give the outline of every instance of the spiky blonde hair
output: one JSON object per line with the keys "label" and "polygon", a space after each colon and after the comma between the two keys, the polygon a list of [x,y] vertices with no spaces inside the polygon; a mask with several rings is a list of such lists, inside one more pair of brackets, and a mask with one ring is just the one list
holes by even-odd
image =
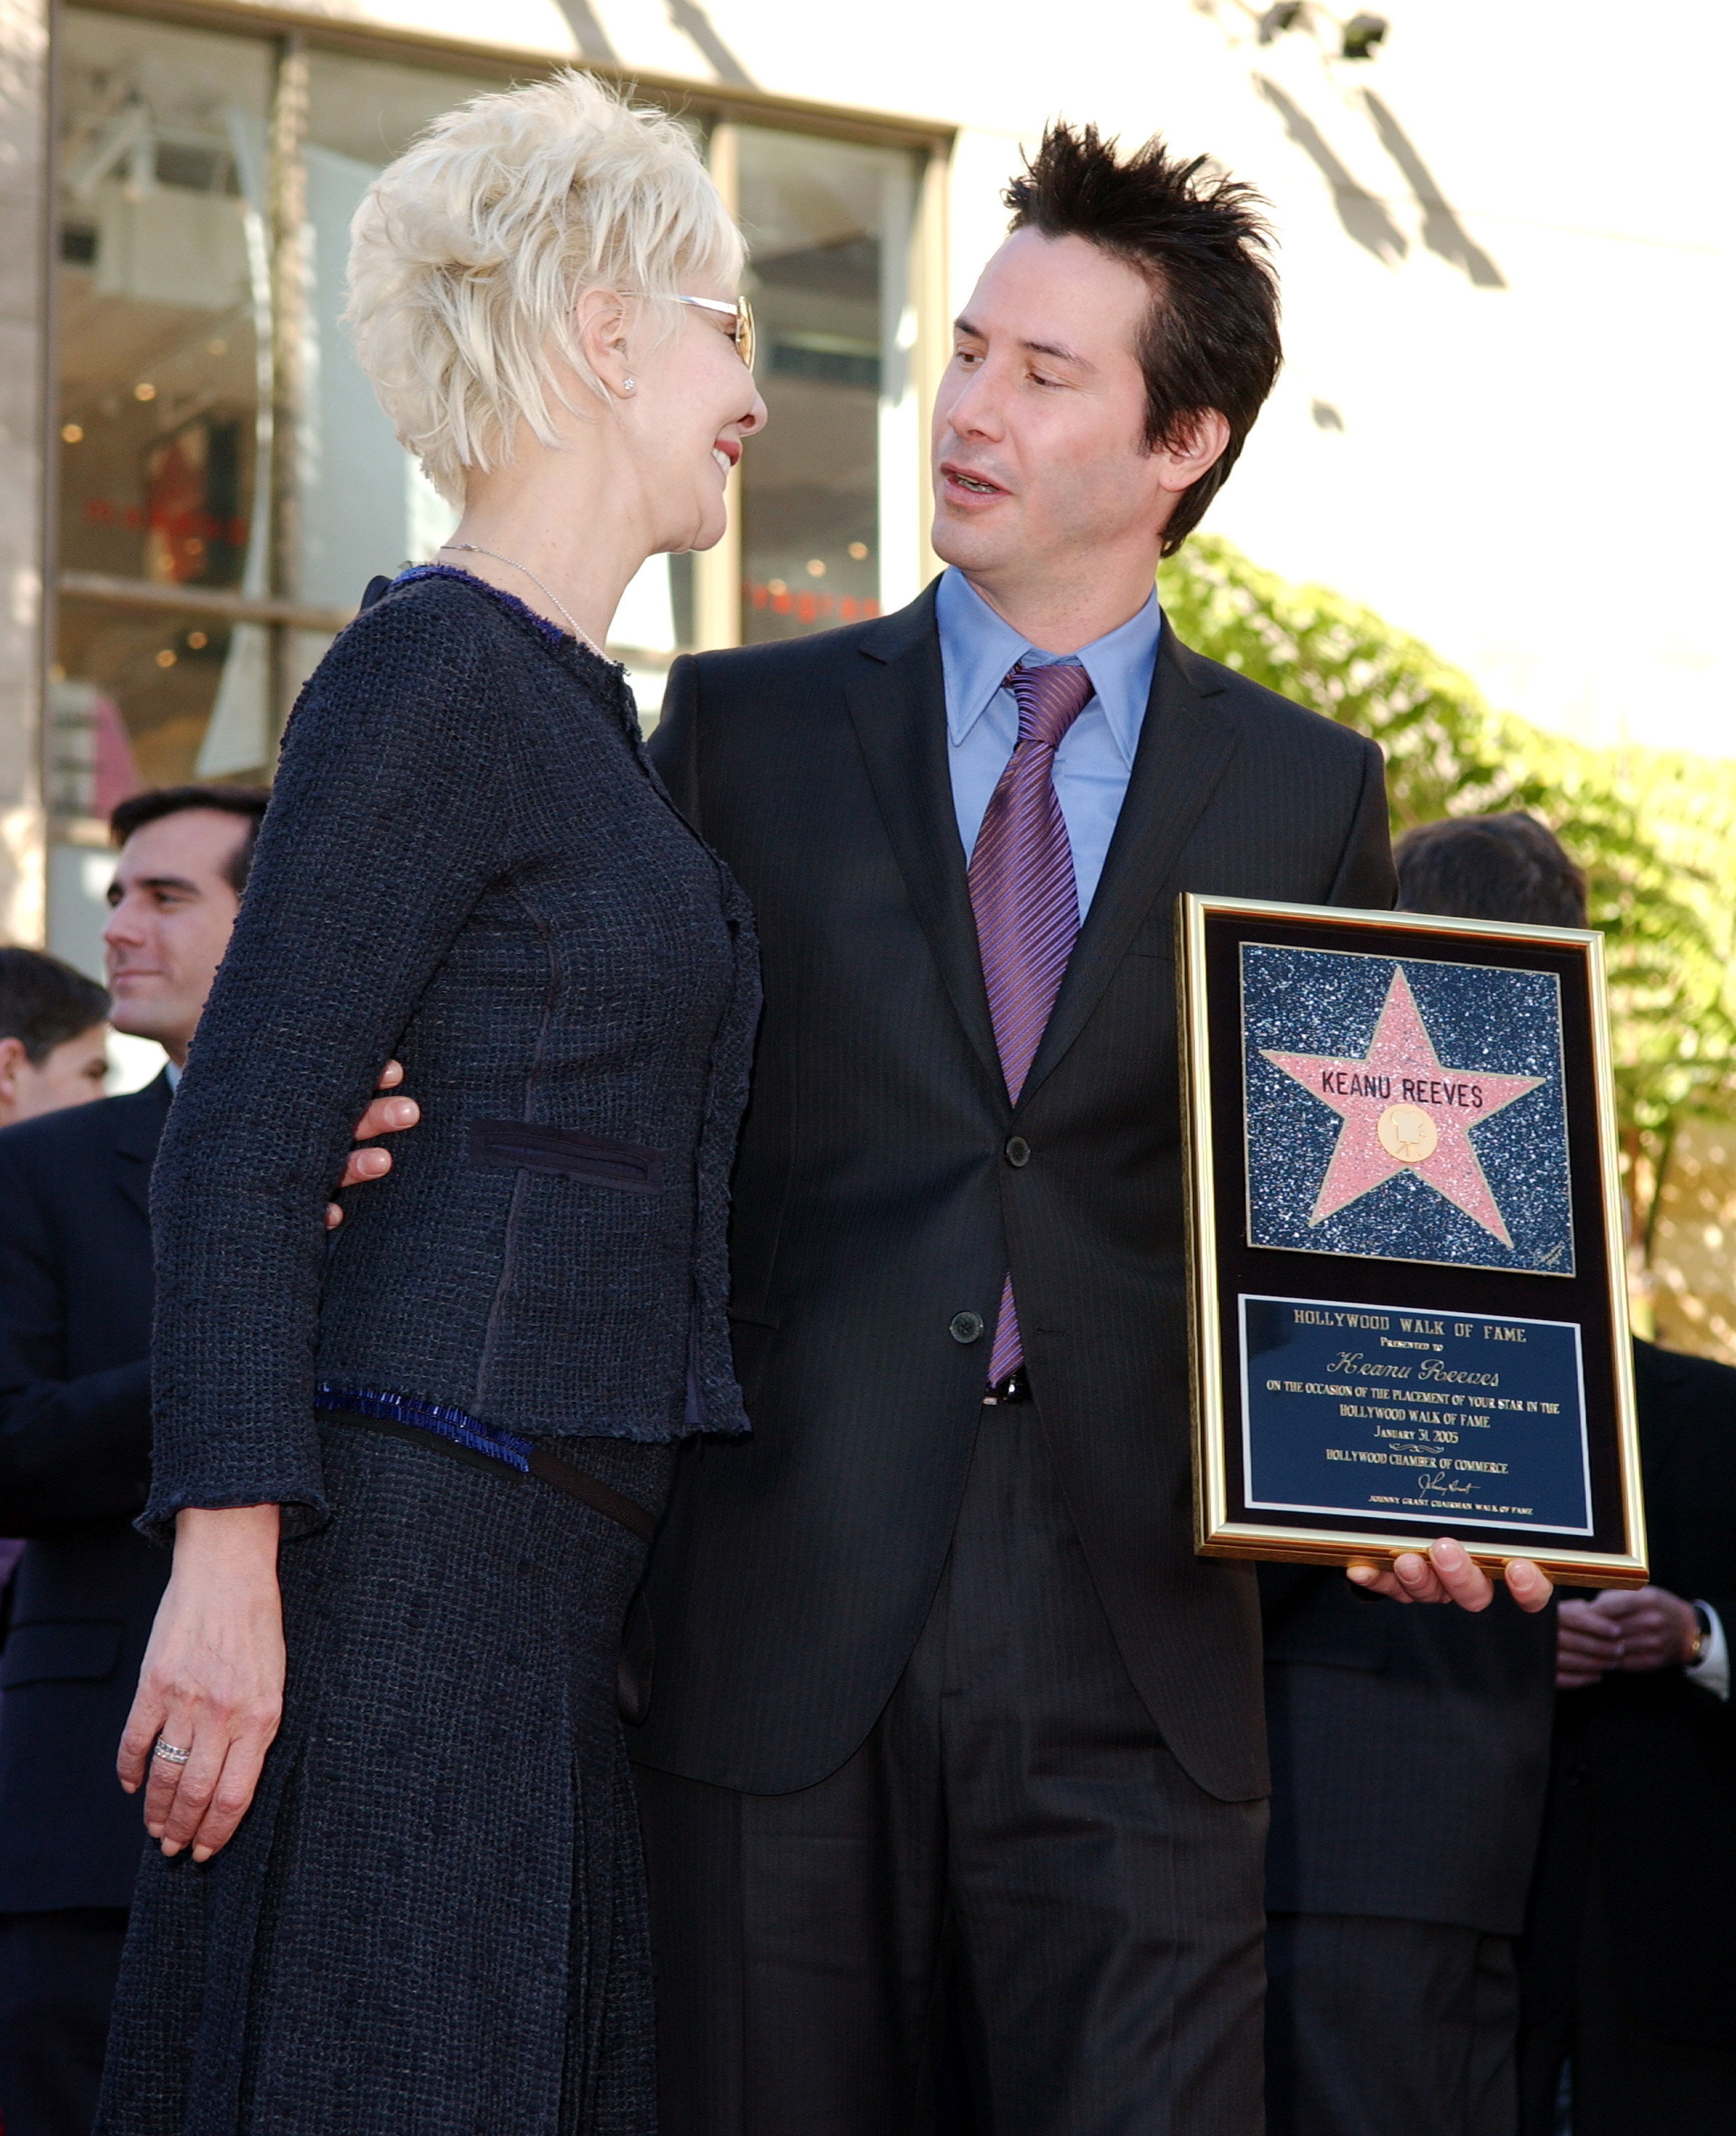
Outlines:
{"label": "spiky blonde hair", "polygon": [[600,286],[665,300],[695,275],[715,276],[731,287],[740,273],[743,246],[688,131],[664,112],[633,107],[621,94],[574,70],[527,85],[476,98],[438,119],[371,187],[353,221],[346,315],[358,357],[401,440],[450,503],[463,505],[467,469],[487,469],[511,458],[520,421],[545,445],[559,443],[550,400],[571,408],[554,367],[561,360],[600,398],[607,394],[570,334],[573,307],[586,289]]}

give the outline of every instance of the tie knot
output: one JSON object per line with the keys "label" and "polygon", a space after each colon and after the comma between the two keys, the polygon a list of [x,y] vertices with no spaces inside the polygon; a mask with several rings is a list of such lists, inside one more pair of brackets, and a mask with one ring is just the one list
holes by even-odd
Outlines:
{"label": "tie knot", "polygon": [[1082,665],[1073,662],[1029,666],[1022,662],[1006,676],[1004,686],[1013,693],[1019,711],[1019,742],[1036,741],[1054,750],[1094,692],[1091,678]]}

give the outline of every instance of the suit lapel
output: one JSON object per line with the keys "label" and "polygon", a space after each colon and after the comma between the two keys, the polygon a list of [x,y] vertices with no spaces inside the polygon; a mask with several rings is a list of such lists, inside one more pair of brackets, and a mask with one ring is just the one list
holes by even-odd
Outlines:
{"label": "suit lapel", "polygon": [[846,697],[884,828],[951,999],[975,1049],[1004,1102],[1004,1086],[986,998],[947,760],[944,679],[931,586],[918,600],[864,634],[858,642],[855,672],[846,679]]}
{"label": "suit lapel", "polygon": [[151,1170],[168,1111],[172,1095],[166,1072],[140,1090],[111,1102],[114,1124],[113,1143],[114,1179],[121,1193],[148,1221],[148,1194]]}
{"label": "suit lapel", "polygon": [[1059,1062],[1081,1032],[1177,864],[1182,848],[1240,744],[1233,727],[1206,701],[1220,690],[1207,672],[1199,684],[1189,672],[1194,658],[1176,641],[1166,619],[1134,765],[1102,874],[1021,1096],[1022,1106]]}

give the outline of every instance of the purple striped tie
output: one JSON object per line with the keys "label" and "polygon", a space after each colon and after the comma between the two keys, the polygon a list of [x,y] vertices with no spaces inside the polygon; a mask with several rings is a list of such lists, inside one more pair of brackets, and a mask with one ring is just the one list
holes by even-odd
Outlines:
{"label": "purple striped tie", "polygon": [[[1094,691],[1090,677],[1077,663],[1027,668],[1022,662],[1004,679],[1019,706],[1019,739],[988,805],[970,860],[969,883],[990,1013],[1008,1093],[1016,1104],[1059,989],[1079,925],[1076,881],[1068,835],[1052,781],[1055,750]],[[1024,1362],[1009,1274],[1006,1279],[988,1369],[990,1384],[997,1384]]]}

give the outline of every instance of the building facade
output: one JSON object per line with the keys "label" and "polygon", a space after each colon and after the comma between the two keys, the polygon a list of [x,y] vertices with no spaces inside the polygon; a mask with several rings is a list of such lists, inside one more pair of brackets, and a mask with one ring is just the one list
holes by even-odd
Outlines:
{"label": "building facade", "polygon": [[333,0],[319,7],[231,0],[0,1],[0,930],[95,968],[108,807],[137,784],[267,776],[287,706],[371,575],[432,553],[453,519],[397,444],[350,356],[340,323],[348,223],[370,179],[430,119],[464,97],[560,65],[586,64],[681,114],[747,231],[770,430],[744,456],[726,542],[708,556],[654,560],[628,591],[613,633],[650,717],[675,652],[821,629],[902,604],[926,580],[926,406],[950,347],[950,319],[1004,224],[999,188],[1053,112],[1213,155],[1268,196],[1281,235],[1291,357],[1285,379],[1211,522],[1272,568],[1335,584],[1468,666],[1496,700],[1549,726],[1725,750],[1716,614],[1724,536],[1705,476],[1722,418],[1711,95],[1685,50],[1714,20],[1695,0],[1674,23],[1668,61],[1613,7],[1578,13],[1394,0],[1390,19],[1224,0],[1082,0],[1063,17],[1024,0],[991,11],[893,0],[873,13],[754,0]]}

